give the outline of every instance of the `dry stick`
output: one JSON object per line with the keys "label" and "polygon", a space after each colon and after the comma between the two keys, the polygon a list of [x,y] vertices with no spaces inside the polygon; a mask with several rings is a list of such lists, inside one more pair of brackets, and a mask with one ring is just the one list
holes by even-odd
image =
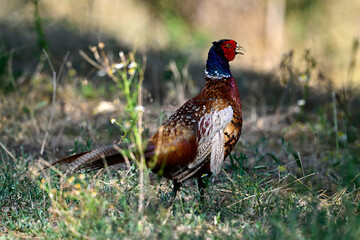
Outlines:
{"label": "dry stick", "polygon": [[352,182],[354,182],[356,178],[360,177],[360,173],[356,175],[351,181]]}
{"label": "dry stick", "polygon": [[103,66],[99,64],[94,61],[89,57],[87,55],[84,51],[80,50],[79,53],[87,62],[96,68],[100,70],[102,70],[104,67]]}
{"label": "dry stick", "polygon": [[[309,190],[311,191],[311,188],[309,187],[304,183],[300,180],[299,181],[300,183]],[[297,179],[298,181],[297,177],[290,173],[290,177],[291,176]]]}
{"label": "dry stick", "polygon": [[16,161],[16,159],[12,153],[7,149],[5,145],[3,145],[0,141],[0,145],[4,150],[12,159]]}
{"label": "dry stick", "polygon": [[171,210],[173,209],[173,204],[174,206],[175,201],[173,201],[167,211],[167,215],[165,219],[162,223],[162,225],[165,225],[169,218],[171,214]]}
{"label": "dry stick", "polygon": [[339,155],[339,143],[338,128],[337,115],[336,98],[336,94],[334,90],[332,93],[333,112],[334,124],[335,137],[336,149],[336,159],[338,159]]}
{"label": "dry stick", "polygon": [[62,64],[60,68],[60,71],[58,76],[57,78],[56,72],[47,53],[45,49],[43,49],[43,52],[50,66],[53,73],[53,79],[52,77],[53,84],[52,103],[50,117],[47,130],[46,132],[41,146],[40,155],[43,155],[44,149],[46,142],[48,136],[50,131],[54,115],[55,111],[56,90],[57,86],[57,82],[58,82],[65,63],[68,57],[69,53],[69,51],[67,52],[65,56]]}
{"label": "dry stick", "polygon": [[50,117],[47,130],[46,132],[41,146],[40,155],[43,155],[45,144],[51,128],[53,117],[55,110],[56,89],[56,81],[57,77],[56,76],[56,72],[45,49],[43,49],[43,52],[46,57],[49,64],[53,73],[53,79],[52,77],[53,85],[52,104],[51,110]]}
{"label": "dry stick", "polygon": [[60,67],[58,76],[57,77],[57,83],[58,83],[63,70],[66,62],[70,53],[68,50],[64,58],[63,57],[63,61]]}
{"label": "dry stick", "polygon": [[[139,148],[140,156],[140,169],[139,175],[140,187],[139,206],[139,210],[138,208],[139,213],[143,213],[144,205],[144,168],[145,163],[144,154],[142,148],[142,120],[143,114],[141,110],[142,109],[139,109],[138,114],[138,121],[137,123],[139,141],[141,146],[136,146]],[[138,106],[142,106],[142,81],[143,81],[146,62],[146,58],[144,56],[143,61],[144,65],[141,70],[139,78],[138,101]]]}
{"label": "dry stick", "polygon": [[[60,67],[59,74],[58,74],[56,82],[59,83],[60,77],[62,73],[67,60],[70,53],[68,50],[67,52]],[[56,144],[62,135],[62,134],[64,130],[64,126],[60,131],[58,135],[57,134],[57,138],[53,141],[54,143],[55,144]],[[54,147],[54,145],[51,146]]]}
{"label": "dry stick", "polygon": [[300,152],[298,152],[298,156],[300,161],[301,168],[303,176],[305,176],[305,172],[303,166],[302,160],[301,157]]}
{"label": "dry stick", "polygon": [[43,55],[42,56],[41,54],[40,59],[35,69],[34,74],[39,74],[42,70],[44,66]]}

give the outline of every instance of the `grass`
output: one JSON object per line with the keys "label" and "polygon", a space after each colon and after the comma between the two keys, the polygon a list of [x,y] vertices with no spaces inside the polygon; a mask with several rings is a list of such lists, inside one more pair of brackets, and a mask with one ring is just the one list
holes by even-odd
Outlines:
{"label": "grass", "polygon": [[[88,238],[97,239],[115,238],[148,239],[168,238],[215,239],[252,238],[301,239],[305,238],[318,239],[337,239],[342,238],[355,239],[359,236],[360,210],[358,190],[348,188],[341,184],[337,185],[336,192],[328,197],[325,191],[318,191],[310,185],[315,174],[308,174],[301,178],[296,177],[286,170],[271,172],[255,166],[251,171],[240,167],[236,161],[225,170],[207,190],[207,199],[202,205],[195,185],[189,182],[182,190],[179,197],[171,208],[164,208],[169,199],[170,184],[156,179],[145,183],[145,208],[143,213],[138,213],[139,183],[139,173],[134,167],[128,170],[111,169],[107,174],[80,174],[62,179],[54,176],[31,174],[28,164],[34,157],[24,155],[19,157],[16,162],[3,151],[1,155],[6,164],[1,167],[1,230],[5,236],[17,238],[33,236],[51,239],[65,238],[78,239]],[[279,178],[275,177],[278,172]]]}
{"label": "grass", "polygon": [[[206,191],[206,201],[202,203],[195,182],[188,181],[171,207],[167,207],[171,194],[171,183],[152,175],[147,169],[135,164],[129,167],[111,168],[104,171],[63,176],[53,169],[40,173],[34,166],[38,160],[57,158],[56,147],[64,155],[71,147],[73,152],[86,150],[103,139],[112,139],[120,135],[121,140],[135,143],[139,148],[145,135],[159,124],[159,120],[164,114],[161,109],[151,109],[160,113],[155,117],[147,111],[151,106],[145,106],[145,112],[138,111],[143,104],[139,101],[141,94],[142,71],[139,62],[136,68],[127,67],[136,60],[133,55],[120,55],[121,68],[116,68],[106,56],[104,47],[101,43],[97,48],[91,48],[95,58],[93,65],[110,76],[110,82],[98,83],[73,74],[74,69],[70,68],[65,76],[68,81],[57,86],[56,104],[51,108],[52,76],[35,73],[29,84],[2,98],[0,103],[2,111],[0,157],[2,163],[0,167],[0,238],[93,239],[350,239],[357,239],[360,234],[360,163],[358,111],[353,107],[358,97],[349,91],[344,95],[327,93],[318,96],[310,88],[317,66],[307,50],[304,56],[304,69],[297,68],[288,57],[281,66],[279,81],[283,81],[283,102],[274,108],[276,114],[267,114],[252,120],[246,117],[241,140],[218,176],[211,181]],[[106,114],[102,113],[92,114],[92,110],[102,98],[121,109]],[[286,102],[295,102],[297,96],[305,100],[305,105],[296,106],[297,112]],[[43,155],[38,154],[46,132],[50,132]],[[51,110],[54,118],[50,130],[48,126]],[[110,91],[97,91],[96,83],[103,89],[109,87]],[[250,110],[245,108],[243,116],[249,116]],[[319,98],[313,108],[312,98]],[[110,118],[114,118],[115,124],[110,124]],[[143,124],[137,123],[143,118]]]}

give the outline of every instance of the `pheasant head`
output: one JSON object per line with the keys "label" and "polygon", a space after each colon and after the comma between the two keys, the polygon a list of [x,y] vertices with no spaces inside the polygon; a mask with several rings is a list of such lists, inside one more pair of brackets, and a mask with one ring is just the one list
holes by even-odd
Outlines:
{"label": "pheasant head", "polygon": [[213,46],[209,50],[207,62],[205,71],[206,77],[211,78],[222,78],[231,77],[229,62],[233,60],[238,53],[242,55],[245,53],[245,49],[237,44],[235,40],[224,39],[222,40],[212,42]]}

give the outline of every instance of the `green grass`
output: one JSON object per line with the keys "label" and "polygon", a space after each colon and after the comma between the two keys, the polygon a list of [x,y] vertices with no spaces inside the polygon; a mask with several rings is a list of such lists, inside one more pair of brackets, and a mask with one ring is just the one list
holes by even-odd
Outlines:
{"label": "green grass", "polygon": [[[1,189],[0,195],[1,213],[1,230],[4,236],[17,238],[35,236],[50,239],[111,239],[115,238],[146,239],[230,239],[238,238],[257,239],[357,239],[360,234],[360,201],[358,184],[359,170],[359,151],[350,144],[340,147],[341,163],[337,163],[335,153],[321,154],[315,159],[322,169],[312,169],[311,165],[304,166],[303,172],[294,155],[295,145],[282,138],[277,145],[270,146],[271,139],[264,137],[254,142],[246,142],[241,145],[242,153],[234,153],[225,167],[214,183],[210,183],[206,193],[206,201],[202,204],[196,185],[191,181],[182,188],[177,199],[171,207],[167,207],[170,197],[171,183],[153,177],[145,178],[144,187],[144,212],[139,214],[139,172],[134,164],[131,169],[110,169],[102,174],[88,173],[62,178],[56,177],[53,170],[40,174],[31,168],[34,156],[22,154],[13,159],[3,148],[1,152],[2,165],[0,169]],[[323,138],[333,138],[333,134],[320,133]],[[324,151],[328,145],[319,145]]]}
{"label": "green grass", "polygon": [[[235,163],[219,176],[215,184],[211,184],[207,190],[206,201],[201,204],[196,185],[190,182],[186,184],[172,207],[166,209],[171,185],[166,182],[155,180],[145,182],[145,209],[143,213],[138,213],[139,183],[138,171],[134,168],[129,170],[112,169],[107,174],[96,176],[92,173],[82,174],[60,179],[51,172],[41,175],[29,169],[28,163],[35,159],[30,156],[20,156],[14,161],[2,150],[1,157],[6,164],[1,166],[0,175],[1,182],[0,203],[2,207],[1,220],[1,230],[4,236],[20,237],[29,236],[45,237],[49,239],[81,239],[85,238],[102,239],[112,238],[149,239],[184,239],[232,239],[236,238],[255,239],[271,238],[276,239],[357,239],[360,233],[359,200],[358,189],[350,190],[340,184],[333,195],[327,196],[313,189],[310,185],[305,183],[306,177],[301,180],[289,176],[290,172],[284,171],[280,181],[271,172],[256,168],[246,171]],[[308,175],[310,179],[315,175]]]}
{"label": "green grass", "polygon": [[3,164],[0,170],[0,195],[1,217],[1,233],[8,232],[18,233],[16,232],[31,234],[41,231],[49,225],[49,220],[50,214],[48,210],[51,204],[47,195],[39,187],[36,180],[30,177],[28,165],[30,161],[35,160],[30,156],[22,156],[17,159],[8,159],[8,155],[1,151],[1,157],[3,161]]}

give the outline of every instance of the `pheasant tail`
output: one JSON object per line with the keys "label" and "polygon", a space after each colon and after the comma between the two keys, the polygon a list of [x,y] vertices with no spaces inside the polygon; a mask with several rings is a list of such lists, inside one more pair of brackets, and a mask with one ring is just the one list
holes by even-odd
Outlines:
{"label": "pheasant tail", "polygon": [[100,169],[106,166],[109,166],[125,162],[127,162],[129,158],[127,154],[128,150],[134,151],[133,150],[130,144],[122,143],[124,144],[117,144],[101,147],[93,150],[80,153],[69,156],[56,161],[51,165],[59,167],[60,171],[68,173],[71,172],[75,172],[81,170],[95,170]]}

